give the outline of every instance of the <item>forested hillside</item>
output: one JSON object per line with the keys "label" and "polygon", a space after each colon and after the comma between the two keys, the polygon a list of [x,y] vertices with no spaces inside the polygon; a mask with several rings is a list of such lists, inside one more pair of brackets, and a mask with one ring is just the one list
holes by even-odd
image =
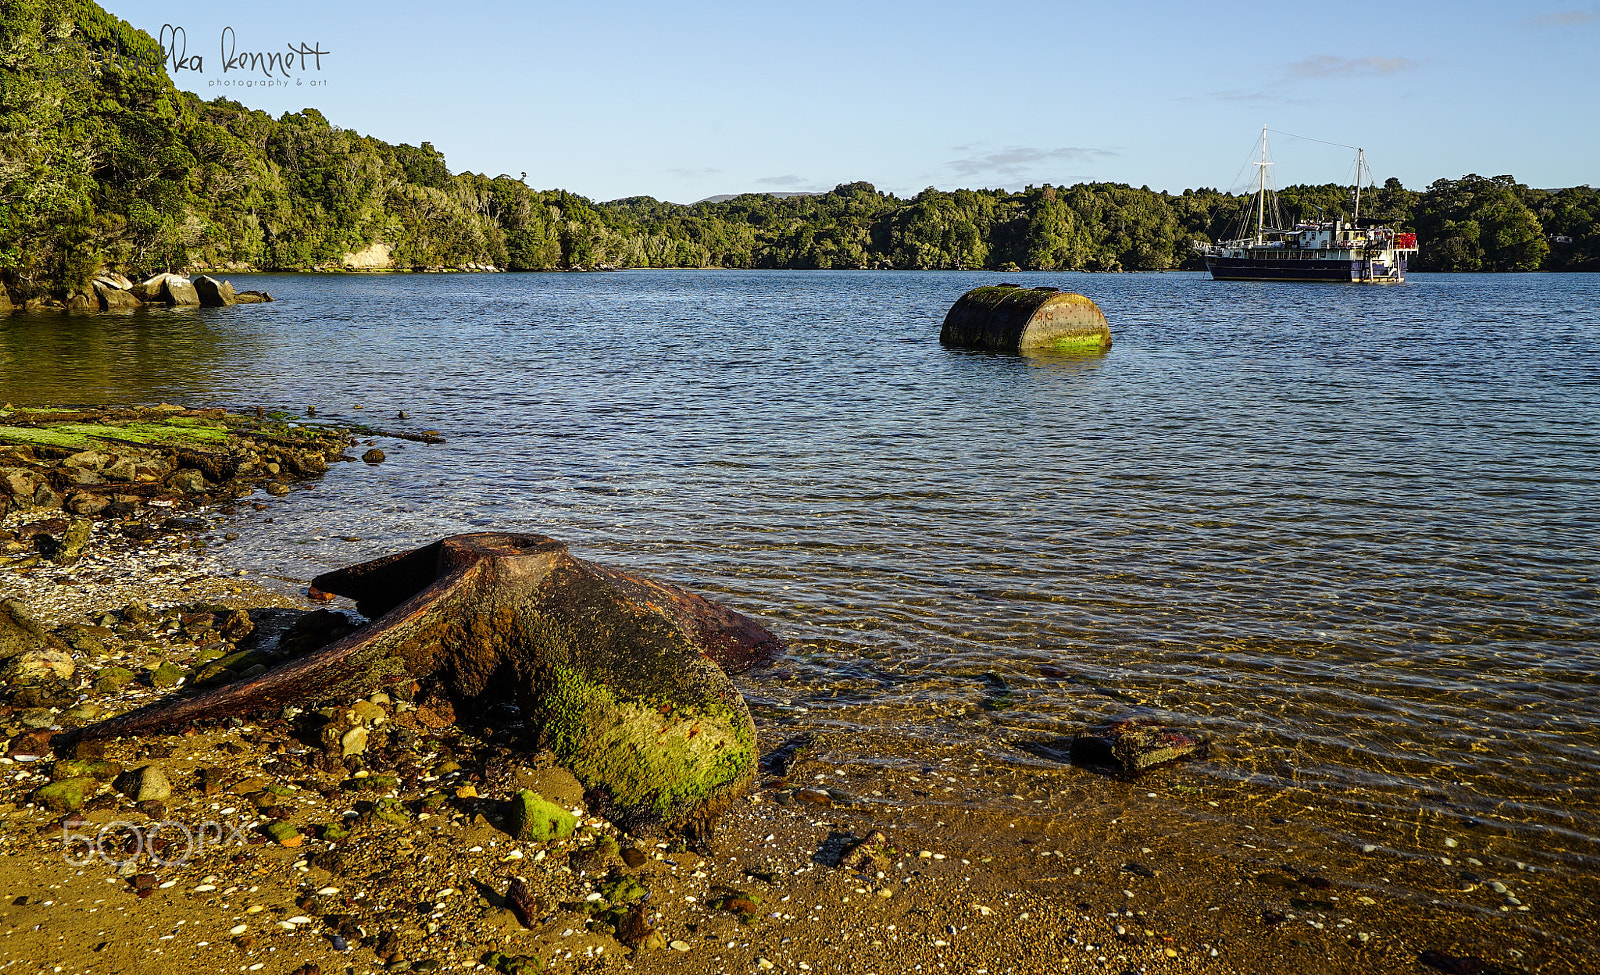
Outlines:
{"label": "forested hillside", "polygon": [[[155,41],[86,0],[0,0],[0,277],[15,299],[81,289],[99,267],[130,274],[204,267],[284,270],[341,267],[347,255],[381,242],[398,268],[489,265],[516,270],[610,267],[935,268],[1150,270],[1200,266],[1193,244],[1230,235],[1249,198],[1203,189],[1174,194],[1106,183],[999,190],[925,191],[907,200],[852,182],[821,195],[780,198],[754,194],[689,206],[636,197],[601,204],[561,190],[535,190],[507,175],[453,174],[434,146],[391,145],[332,124],[313,108],[275,118],[223,98],[207,102],[173,87]],[[1600,269],[1600,193],[1588,186],[1552,191],[1472,175],[1412,192],[1392,180],[1363,198],[1363,215],[1383,216],[1420,234],[1425,270]],[[1295,186],[1279,193],[1285,220],[1349,213],[1348,186]]]}

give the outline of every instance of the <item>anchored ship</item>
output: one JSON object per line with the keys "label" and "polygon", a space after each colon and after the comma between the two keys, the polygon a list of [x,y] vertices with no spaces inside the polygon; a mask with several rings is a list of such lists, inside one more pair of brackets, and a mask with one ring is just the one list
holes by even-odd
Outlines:
{"label": "anchored ship", "polygon": [[1362,283],[1403,282],[1408,258],[1418,253],[1417,236],[1360,217],[1362,177],[1367,171],[1364,150],[1357,149],[1354,213],[1350,220],[1339,219],[1297,222],[1292,228],[1284,228],[1267,170],[1273,165],[1268,159],[1267,128],[1262,131],[1254,214],[1255,224],[1253,236],[1243,224],[1236,238],[1204,247],[1205,262],[1214,280],[1316,281]]}

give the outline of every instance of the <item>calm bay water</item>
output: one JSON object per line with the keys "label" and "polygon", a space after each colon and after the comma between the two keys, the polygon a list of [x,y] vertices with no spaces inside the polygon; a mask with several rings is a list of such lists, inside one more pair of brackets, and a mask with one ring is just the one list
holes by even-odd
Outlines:
{"label": "calm bay water", "polygon": [[443,432],[446,448],[385,442],[386,465],[342,465],[321,484],[265,511],[229,556],[253,570],[296,578],[466,529],[532,530],[566,539],[579,556],[631,566],[720,598],[766,622],[795,649],[784,668],[743,681],[759,715],[966,749],[1002,766],[1052,770],[1062,735],[1137,705],[1214,737],[1218,754],[1197,772],[1244,789],[1297,789],[1349,820],[1339,827],[1359,842],[1425,804],[1439,817],[1501,830],[1508,854],[1600,874],[1600,275],[1418,276],[1399,288],[1217,283],[1198,275],[1006,275],[1089,294],[1107,311],[1117,344],[1096,359],[1025,358],[943,350],[936,340],[944,311],[964,290],[997,277],[979,273],[631,272],[613,274],[239,278],[280,298],[275,305],[114,317],[0,319],[0,402],[175,401],[317,412],[317,418]]}

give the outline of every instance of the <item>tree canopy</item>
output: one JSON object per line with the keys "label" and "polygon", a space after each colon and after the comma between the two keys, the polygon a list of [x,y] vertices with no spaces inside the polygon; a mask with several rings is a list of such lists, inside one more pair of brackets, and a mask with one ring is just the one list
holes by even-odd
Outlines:
{"label": "tree canopy", "polygon": [[[750,194],[685,206],[637,196],[601,203],[559,189],[538,191],[511,177],[452,172],[434,145],[393,145],[336,126],[313,108],[275,118],[224,97],[206,101],[172,86],[157,41],[86,0],[0,0],[0,279],[18,297],[84,288],[96,269],[108,266],[133,275],[195,267],[278,270],[336,268],[348,254],[382,242],[402,268],[489,264],[513,270],[630,267],[1156,270],[1203,267],[1195,244],[1224,239],[1251,205],[1249,197],[1200,188],[1176,194],[1112,183],[922,192],[906,200],[859,181],[813,196]],[[1362,212],[1420,234],[1419,270],[1600,270],[1600,192],[1587,186],[1556,190],[1532,189],[1507,176],[1465,176],[1412,192],[1393,179],[1363,195]],[[1351,212],[1350,187],[1331,185],[1287,187],[1278,194],[1286,222]]]}

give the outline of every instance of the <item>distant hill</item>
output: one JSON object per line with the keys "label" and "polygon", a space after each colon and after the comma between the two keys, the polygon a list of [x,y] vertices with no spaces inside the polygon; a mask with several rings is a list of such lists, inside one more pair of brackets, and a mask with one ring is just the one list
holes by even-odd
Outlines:
{"label": "distant hill", "polygon": [[755,191],[741,194],[721,194],[708,197],[698,201],[694,205],[706,203],[720,203],[735,199],[740,196],[758,195],[779,199],[794,197],[818,196],[823,194],[819,191]]}

